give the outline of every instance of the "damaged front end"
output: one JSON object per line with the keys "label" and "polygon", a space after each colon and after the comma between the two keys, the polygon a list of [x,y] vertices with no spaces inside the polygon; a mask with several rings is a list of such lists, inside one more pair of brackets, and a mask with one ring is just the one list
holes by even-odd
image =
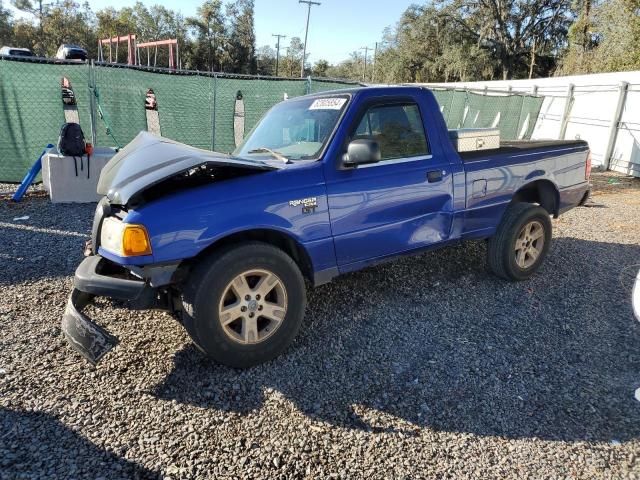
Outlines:
{"label": "damaged front end", "polygon": [[74,279],[74,288],[68,300],[62,321],[62,329],[71,346],[93,365],[97,364],[104,355],[117,345],[118,339],[102,327],[96,324],[85,312],[85,308],[90,305],[95,297],[102,296],[127,302],[132,308],[167,308],[167,303],[160,290],[152,286],[150,281],[141,278],[137,278],[123,268],[116,265],[98,255],[92,255],[85,258],[76,271]]}
{"label": "damaged front end", "polygon": [[[178,291],[177,285],[189,271],[182,261],[154,263],[153,244],[144,226],[127,223],[127,215],[155,199],[205,184],[282,168],[282,163],[244,159],[192,147],[142,131],[136,138],[114,156],[102,170],[97,191],[104,196],[96,208],[90,241],[85,248],[86,257],[75,272],[74,288],[69,298],[62,321],[62,329],[71,346],[92,364],[98,363],[118,342],[117,338],[95,323],[86,312],[95,297],[105,297],[126,302],[130,309],[160,309],[175,311],[175,296]],[[120,227],[125,231],[137,229],[143,231],[149,248],[143,252],[133,252],[124,248],[125,235],[120,239],[108,232],[118,232]]]}
{"label": "damaged front end", "polygon": [[285,166],[282,162],[251,160],[193,147],[145,132],[140,132],[126,147],[121,150],[106,164],[101,173],[97,190],[99,194],[105,195],[111,204],[125,206],[145,192],[161,184],[166,195],[166,186],[176,187],[176,180],[188,180],[179,182],[180,188],[188,188],[193,184],[207,179],[217,181],[236,176],[252,174],[280,169]]}
{"label": "damaged front end", "polygon": [[[62,321],[62,330],[73,348],[94,365],[118,344],[118,339],[93,321],[85,311],[95,297],[103,297],[125,301],[128,307],[136,309],[161,309],[174,311],[175,297],[179,290],[177,286],[188,274],[188,268],[183,261],[155,263],[153,240],[148,234],[144,223],[152,223],[158,219],[139,217],[135,224],[127,221],[128,215],[156,199],[206,184],[283,168],[282,164],[239,158],[192,147],[141,131],[135,139],[113,157],[102,170],[97,191],[104,196],[96,208],[90,240],[85,249],[86,257],[76,270],[74,284]],[[126,234],[139,230],[147,248],[140,250],[130,249],[137,245],[134,237]]]}
{"label": "damaged front end", "polygon": [[62,321],[62,329],[68,341],[74,350],[81,354],[84,358],[92,364],[96,365],[102,357],[118,344],[118,338],[112,335],[106,330],[95,323],[87,316],[83,312],[84,308],[92,301],[93,295],[74,289],[69,298]]}

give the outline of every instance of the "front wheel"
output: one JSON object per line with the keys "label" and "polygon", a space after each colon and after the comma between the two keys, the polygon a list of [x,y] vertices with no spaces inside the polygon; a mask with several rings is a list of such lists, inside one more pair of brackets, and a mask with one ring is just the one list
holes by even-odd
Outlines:
{"label": "front wheel", "polygon": [[490,238],[488,246],[488,264],[491,271],[498,276],[510,280],[520,281],[530,278],[542,264],[549,250],[552,237],[552,225],[547,211],[542,207],[528,203],[516,203],[507,209],[494,236]]}
{"label": "front wheel", "polygon": [[282,250],[265,243],[251,242],[229,248],[214,255],[195,269],[183,293],[184,315],[184,325],[198,347],[214,360],[229,366],[243,368],[266,362],[283,352],[293,340],[299,330],[304,313],[306,296],[303,277],[296,263]]}

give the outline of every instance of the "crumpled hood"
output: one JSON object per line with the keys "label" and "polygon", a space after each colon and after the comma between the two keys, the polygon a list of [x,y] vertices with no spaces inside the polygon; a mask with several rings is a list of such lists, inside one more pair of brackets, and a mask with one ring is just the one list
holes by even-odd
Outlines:
{"label": "crumpled hood", "polygon": [[283,163],[256,161],[237,158],[223,154],[196,148],[168,139],[142,131],[131,142],[122,149],[106,164],[101,173],[98,184],[97,193],[105,195],[112,204],[125,205],[134,195],[164,180],[198,166],[209,164],[262,171],[273,170],[285,167]]}

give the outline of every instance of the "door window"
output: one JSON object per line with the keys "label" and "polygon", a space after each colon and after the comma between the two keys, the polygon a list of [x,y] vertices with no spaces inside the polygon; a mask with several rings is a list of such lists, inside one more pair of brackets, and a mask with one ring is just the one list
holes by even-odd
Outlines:
{"label": "door window", "polygon": [[377,141],[380,146],[382,161],[428,155],[430,153],[421,116],[417,104],[394,104],[390,105],[380,105],[369,108],[363,116],[352,139],[372,139]]}

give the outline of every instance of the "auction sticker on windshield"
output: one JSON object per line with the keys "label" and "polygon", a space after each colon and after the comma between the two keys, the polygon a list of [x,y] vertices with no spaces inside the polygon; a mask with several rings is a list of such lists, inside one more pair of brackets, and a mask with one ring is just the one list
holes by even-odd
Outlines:
{"label": "auction sticker on windshield", "polygon": [[313,102],[309,108],[309,110],[322,110],[326,109],[331,110],[340,110],[347,100],[346,98],[324,98],[322,99],[318,99]]}

